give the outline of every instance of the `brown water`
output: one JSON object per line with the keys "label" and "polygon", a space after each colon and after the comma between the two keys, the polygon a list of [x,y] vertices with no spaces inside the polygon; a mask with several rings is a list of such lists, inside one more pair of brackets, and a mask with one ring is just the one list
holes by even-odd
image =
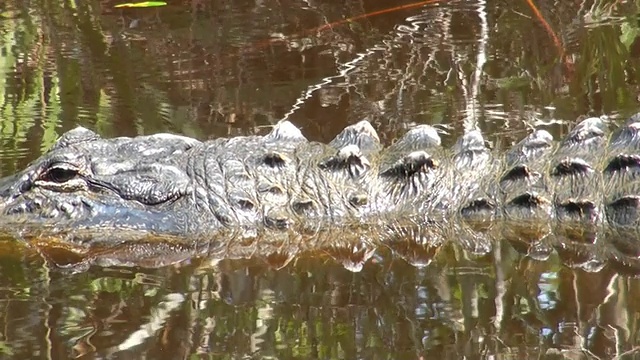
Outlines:
{"label": "brown water", "polygon": [[[417,123],[435,124],[450,143],[466,129],[480,127],[492,145],[502,148],[522,138],[532,127],[547,128],[560,137],[579,116],[607,114],[616,122],[637,111],[640,75],[638,1],[534,1],[539,17],[527,0],[442,1],[377,13],[410,1],[366,0],[247,1],[169,0],[169,6],[151,9],[115,9],[116,0],[5,0],[0,3],[0,175],[12,174],[42,153],[64,132],[80,124],[107,136],[176,132],[201,139],[261,132],[285,116],[301,128],[310,139],[328,141],[344,126],[368,117],[387,144]],[[408,249],[421,261],[408,261],[397,248],[374,254],[359,272],[348,271],[334,256],[317,255],[294,259],[284,267],[262,260],[183,260],[180,265],[155,268],[99,266],[60,268],[51,263],[51,256],[12,238],[0,243],[0,358],[128,358],[429,359],[541,359],[640,358],[639,343],[640,282],[609,267],[592,273],[567,266],[557,254],[542,262],[521,255],[508,244],[500,244],[489,256],[473,257],[454,247]]]}

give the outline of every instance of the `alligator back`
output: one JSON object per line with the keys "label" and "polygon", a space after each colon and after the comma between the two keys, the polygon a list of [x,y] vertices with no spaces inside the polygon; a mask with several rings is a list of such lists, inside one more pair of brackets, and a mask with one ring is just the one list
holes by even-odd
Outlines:
{"label": "alligator back", "polygon": [[[489,150],[479,130],[464,134],[451,149],[443,148],[437,131],[429,125],[416,126],[388,147],[383,147],[372,125],[365,120],[342,130],[329,144],[308,141],[291,122],[280,121],[268,135],[217,139],[205,142],[168,134],[129,138],[103,139],[89,130],[78,128],[63,135],[53,148],[21,173],[0,181],[3,221],[13,229],[35,228],[67,233],[71,230],[120,230],[182,237],[178,243],[189,248],[203,239],[209,240],[207,248],[224,248],[224,256],[244,256],[257,253],[294,253],[345,246],[357,258],[370,257],[372,247],[403,242],[433,247],[450,240],[477,254],[489,252],[497,238],[509,240],[518,248],[538,258],[546,258],[553,249],[561,251],[570,245],[584,255],[576,262],[593,269],[602,265],[604,259],[624,259],[627,263],[639,256],[638,235],[640,148],[638,133],[640,124],[632,119],[610,135],[606,121],[598,117],[582,121],[558,143],[544,130],[535,131],[503,154]],[[106,239],[100,235],[82,243],[114,243],[114,234]]]}

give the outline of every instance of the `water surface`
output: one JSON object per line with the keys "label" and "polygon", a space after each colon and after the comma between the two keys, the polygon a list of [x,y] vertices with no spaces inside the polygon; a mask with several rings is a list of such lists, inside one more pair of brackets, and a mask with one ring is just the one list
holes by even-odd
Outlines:
{"label": "water surface", "polygon": [[[638,110],[640,63],[638,7],[634,1],[444,1],[413,4],[409,1],[367,0],[265,1],[169,0],[167,6],[150,9],[116,9],[117,0],[70,0],[31,1],[5,0],[0,6],[0,175],[12,174],[46,151],[60,134],[79,125],[96,131],[106,137],[171,132],[203,139],[265,132],[282,117],[294,122],[309,139],[327,141],[347,125],[368,117],[387,145],[415,124],[432,124],[439,128],[448,146],[467,129],[480,128],[492,146],[503,149],[526,135],[532,128],[545,128],[560,138],[582,116],[608,115],[617,124]],[[206,258],[181,258],[178,265],[116,266],[94,263],[78,266],[82,259],[43,251],[18,239],[2,238],[0,252],[0,354],[8,358],[136,358],[421,359],[636,358],[637,354],[639,281],[629,273],[608,265],[595,273],[556,253],[539,262],[505,241],[484,257],[470,254],[454,246],[389,248],[368,255],[363,263],[346,265],[339,253],[298,256],[287,262],[279,258],[213,261]]]}

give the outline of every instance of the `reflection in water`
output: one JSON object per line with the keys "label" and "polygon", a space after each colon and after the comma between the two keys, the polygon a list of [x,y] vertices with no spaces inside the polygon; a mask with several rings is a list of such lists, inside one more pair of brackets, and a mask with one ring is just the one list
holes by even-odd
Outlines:
{"label": "reflection in water", "polygon": [[[593,273],[563,265],[559,256],[553,255],[543,262],[521,255],[505,242],[484,256],[472,255],[453,243],[435,249],[429,245],[396,241],[377,253],[356,273],[344,269],[337,254],[300,256],[278,271],[261,258],[231,260],[193,259],[178,266],[149,270],[138,268],[97,268],[74,274],[58,269],[50,270],[26,249],[10,253],[16,242],[6,244],[2,260],[1,287],[9,290],[4,297],[4,315],[1,319],[4,350],[19,359],[34,354],[50,354],[53,358],[96,353],[100,355],[181,358],[189,354],[209,354],[217,357],[338,358],[462,358],[485,358],[499,354],[527,358],[558,356],[562,358],[612,358],[625,352],[635,354],[637,326],[635,318],[638,281],[619,275],[611,265]],[[413,258],[420,266],[412,266],[395,255]]]}
{"label": "reflection in water", "polygon": [[[522,137],[529,127],[544,126],[556,133],[565,131],[564,122],[584,114],[624,117],[637,111],[638,78],[637,5],[629,1],[443,1],[368,17],[362,15],[410,1],[252,1],[180,0],[158,9],[115,9],[111,0],[25,2],[8,0],[0,2],[0,174],[12,174],[49,147],[61,133],[80,124],[107,136],[173,132],[201,138],[257,132],[286,116],[314,139],[327,140],[337,130],[368,116],[388,141],[415,123],[429,123],[454,134],[477,126],[499,147]],[[0,244],[0,356],[24,358],[111,357],[179,358],[194,354],[219,358],[260,357],[295,358],[581,358],[637,358],[637,334],[638,264],[635,244],[623,235],[599,239],[559,232],[545,236],[502,233],[499,238],[531,240],[502,242],[489,235],[479,238],[460,228],[454,240],[399,226],[381,240],[358,231],[358,240],[326,234],[321,251],[305,254],[300,237],[265,243],[247,241],[229,250],[208,242],[189,243],[140,237],[137,241],[87,249],[59,239],[3,240]],[[560,50],[528,4],[533,2],[561,41]],[[614,247],[618,261],[606,261]]]}
{"label": "reflection in water", "polygon": [[[635,293],[638,282],[630,276],[640,273],[637,256],[625,258],[612,247],[614,233],[600,238],[601,244],[544,233],[530,234],[531,241],[524,244],[522,235],[510,240],[508,231],[486,229],[469,236],[486,238],[490,246],[484,254],[460,244],[457,237],[445,238],[436,229],[395,227],[376,238],[367,238],[361,230],[285,240],[268,236],[255,241],[224,242],[224,247],[169,238],[141,237],[107,247],[105,242],[89,243],[69,235],[60,242],[38,237],[25,246],[10,239],[4,241],[0,287],[10,289],[5,298],[6,314],[1,320],[8,351],[15,354],[54,353],[48,344],[56,344],[60,353],[141,356],[173,358],[196,354],[289,358],[308,357],[337,358],[404,357],[485,358],[502,353],[520,357],[607,358],[636,351]],[[542,262],[527,255],[543,241],[551,250]],[[600,262],[598,269],[584,264]],[[455,234],[473,230],[460,228]]]}

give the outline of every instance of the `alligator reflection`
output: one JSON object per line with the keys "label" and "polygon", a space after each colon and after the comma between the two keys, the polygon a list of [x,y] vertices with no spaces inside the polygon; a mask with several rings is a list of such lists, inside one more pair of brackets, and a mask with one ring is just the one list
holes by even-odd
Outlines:
{"label": "alligator reflection", "polygon": [[[408,227],[392,227],[383,244],[362,238],[360,230],[358,240],[330,233],[315,239],[282,239],[265,244],[256,240],[225,247],[191,247],[164,239],[141,239],[109,248],[92,241],[91,246],[65,247],[50,240],[31,240],[29,247],[38,250],[47,260],[79,273],[70,276],[65,270],[44,271],[30,263],[17,272],[19,261],[34,261],[24,250],[1,254],[0,286],[22,284],[27,290],[4,293],[4,316],[0,318],[0,329],[13,354],[19,357],[46,353],[55,358],[89,354],[162,358],[183,358],[190,354],[208,354],[215,357],[338,358],[484,358],[500,354],[524,358],[612,358],[620,354],[634,355],[638,327],[635,314],[640,310],[638,280],[618,272],[622,263],[626,272],[639,272],[632,262],[618,260],[601,263],[605,238],[593,242],[548,236],[539,233],[505,241],[490,240],[491,229],[480,233],[466,228],[459,237],[484,235],[490,245],[486,253],[434,235],[442,230],[420,230]],[[147,267],[96,267],[91,264],[111,264]],[[59,244],[71,244],[66,237]]]}
{"label": "alligator reflection", "polygon": [[[532,240],[493,241],[485,254],[454,241],[433,241],[432,233],[406,227],[388,232],[396,235],[374,251],[375,242],[335,237],[300,239],[294,248],[292,239],[283,239],[264,245],[258,241],[238,243],[236,248],[192,247],[165,239],[141,239],[109,248],[97,245],[70,247],[33,239],[29,246],[45,257],[49,265],[42,268],[33,265],[38,253],[26,251],[3,252],[0,264],[0,286],[20,284],[25,288],[3,292],[2,340],[18,358],[47,353],[53,357],[79,357],[87,354],[181,358],[193,353],[233,358],[253,356],[285,358],[432,358],[484,358],[491,355],[510,354],[520,358],[545,356],[579,358],[600,357],[608,359],[626,352],[633,353],[638,331],[639,285],[635,278],[621,275],[618,271],[623,260],[599,264],[597,257],[583,255],[605,254],[596,242],[557,242],[539,234]],[[55,270],[51,262],[78,273],[72,275],[64,270]],[[97,267],[92,264],[128,265],[137,267]],[[544,257],[545,261],[537,261],[526,253]],[[623,270],[636,272],[640,267],[626,266]],[[237,257],[221,259],[220,254]]]}
{"label": "alligator reflection", "polygon": [[121,232],[105,235],[98,230],[75,231],[44,236],[35,231],[23,236],[29,244],[38,250],[53,266],[79,272],[91,266],[133,266],[147,268],[156,268],[195,260],[213,262],[229,259],[250,259],[274,269],[283,268],[296,258],[329,258],[353,272],[358,272],[376,254],[383,257],[387,252],[417,267],[428,266],[444,248],[454,248],[476,258],[495,254],[497,244],[504,240],[516,251],[535,260],[546,261],[554,254],[566,265],[594,273],[608,266],[623,274],[640,274],[640,249],[637,230],[579,223],[568,223],[552,227],[547,224],[514,223],[507,221],[491,225],[484,223],[432,223],[425,226],[408,219],[386,224],[357,224],[333,229],[329,228],[311,232],[306,229],[273,230],[263,229],[258,235],[248,236],[241,230],[224,231],[212,238],[188,238]]}

